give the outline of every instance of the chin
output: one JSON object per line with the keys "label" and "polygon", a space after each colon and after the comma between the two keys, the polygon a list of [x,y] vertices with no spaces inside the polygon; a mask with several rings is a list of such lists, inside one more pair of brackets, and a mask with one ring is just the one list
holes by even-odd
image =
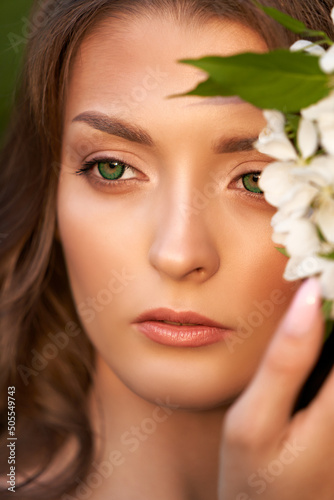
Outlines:
{"label": "chin", "polygon": [[125,382],[128,388],[134,393],[141,398],[152,404],[162,404],[173,409],[193,411],[203,411],[223,407],[225,408],[231,405],[240,394],[247,383],[242,380],[234,380],[231,384],[231,379],[213,380],[208,377],[201,377],[195,376],[191,378],[187,377],[179,377],[176,381],[163,375],[156,374],[148,380],[136,378],[136,380],[129,380]]}

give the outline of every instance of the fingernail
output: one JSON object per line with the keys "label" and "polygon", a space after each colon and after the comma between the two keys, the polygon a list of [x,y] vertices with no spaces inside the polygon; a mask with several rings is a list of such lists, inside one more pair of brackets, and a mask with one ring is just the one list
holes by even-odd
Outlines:
{"label": "fingernail", "polygon": [[284,320],[282,326],[285,333],[290,336],[299,337],[307,334],[318,312],[320,304],[321,289],[318,279],[314,278],[310,278],[301,285],[295,296]]}

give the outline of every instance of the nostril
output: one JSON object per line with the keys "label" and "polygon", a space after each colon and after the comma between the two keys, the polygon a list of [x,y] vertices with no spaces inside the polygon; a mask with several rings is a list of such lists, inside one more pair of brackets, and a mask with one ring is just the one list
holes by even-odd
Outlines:
{"label": "nostril", "polygon": [[202,277],[205,273],[205,269],[202,265],[202,267],[199,267],[191,269],[187,272],[184,273],[184,276],[198,276],[198,278],[202,278]]}
{"label": "nostril", "polygon": [[148,254],[149,263],[158,272],[166,275],[175,280],[193,279],[198,283],[203,280],[207,279],[219,269],[220,261],[216,246],[211,240],[210,236],[203,235],[203,228],[197,225],[197,227],[183,232],[181,230],[181,239],[170,230],[163,232],[163,228],[154,235],[152,241]]}

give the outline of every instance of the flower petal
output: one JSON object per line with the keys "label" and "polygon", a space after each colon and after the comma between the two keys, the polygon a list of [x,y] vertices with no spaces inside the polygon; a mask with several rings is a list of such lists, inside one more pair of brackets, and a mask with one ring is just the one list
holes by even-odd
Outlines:
{"label": "flower petal", "polygon": [[320,250],[321,244],[317,230],[313,223],[308,220],[304,219],[299,219],[291,221],[290,231],[287,237],[286,242],[286,248],[289,255],[294,256],[307,256],[311,254],[315,253]]}
{"label": "flower petal", "polygon": [[319,226],[320,229],[327,241],[334,244],[334,199],[327,201],[327,203],[323,203],[315,210],[314,215],[314,219]]}
{"label": "flower petal", "polygon": [[271,224],[274,229],[275,232],[278,233],[283,233],[288,234],[290,231],[292,223],[294,219],[289,217],[285,217],[285,218],[280,220],[279,222],[274,222],[272,218]]}
{"label": "flower petal", "polygon": [[334,129],[330,129],[332,130],[327,130],[322,132],[321,139],[321,143],[324,148],[329,154],[334,155]]}
{"label": "flower petal", "polygon": [[334,157],[322,155],[317,157],[313,159],[309,165],[303,168],[295,169],[292,172],[294,176],[299,179],[309,183],[319,188],[323,188],[329,185],[334,185]]}
{"label": "flower petal", "polygon": [[314,199],[319,192],[317,188],[309,184],[305,183],[296,186],[291,195],[290,199],[286,199],[280,206],[281,210],[288,215],[292,215],[292,214],[296,217],[301,217],[307,215],[310,209],[311,204]]}
{"label": "flower petal", "polygon": [[277,133],[282,133],[284,132],[285,122],[285,118],[284,114],[278,111],[274,110],[265,110],[264,109],[263,114],[266,119],[269,128],[272,132]]}
{"label": "flower petal", "polygon": [[320,135],[320,141],[325,150],[330,154],[334,155],[334,112],[326,112],[322,113],[318,120],[318,124]]}
{"label": "flower petal", "polygon": [[259,140],[255,144],[255,148],[260,152],[271,157],[281,161],[298,160],[298,155],[294,147],[291,143],[289,139],[283,134],[272,134],[271,138],[267,140],[260,133]]}
{"label": "flower petal", "polygon": [[332,45],[320,59],[319,64],[321,68],[324,72],[329,74],[333,72],[334,70],[334,45]]}
{"label": "flower petal", "polygon": [[320,260],[316,255],[310,255],[306,257],[291,257],[288,262],[285,269],[283,277],[288,281],[292,281],[312,276],[321,272],[323,266]]}
{"label": "flower petal", "polygon": [[305,118],[301,118],[300,123],[298,128],[297,137],[298,145],[303,158],[306,159],[314,155],[318,148],[318,134],[317,129],[313,122]]}
{"label": "flower petal", "polygon": [[295,186],[298,182],[290,175],[291,169],[291,164],[279,162],[275,162],[268,165],[261,174],[259,184],[260,189],[264,191],[265,199],[274,206],[279,206],[289,193],[289,190]]}
{"label": "flower petal", "polygon": [[[293,213],[286,214],[283,210],[279,209],[273,216],[271,220],[271,224],[274,228],[278,226],[279,224],[283,223],[287,220],[291,221],[292,220],[295,218],[300,218],[297,216]],[[286,229],[289,230],[289,229],[290,228]]]}
{"label": "flower petal", "polygon": [[319,56],[321,56],[325,53],[325,49],[322,47],[308,40],[304,40],[302,39],[297,41],[290,47],[290,51],[294,52],[304,50],[309,53]]}
{"label": "flower petal", "polygon": [[274,232],[272,235],[272,241],[277,244],[282,245],[285,247],[286,243],[286,239],[287,235],[286,234],[278,233]]}
{"label": "flower petal", "polygon": [[323,262],[323,269],[322,273],[320,277],[320,281],[322,292],[323,297],[330,300],[334,300],[334,261],[329,260],[325,259],[321,259]]}
{"label": "flower petal", "polygon": [[331,92],[330,95],[323,99],[322,99],[317,103],[306,108],[301,111],[302,116],[310,120],[317,120],[323,113],[330,112],[334,112],[334,92]]}

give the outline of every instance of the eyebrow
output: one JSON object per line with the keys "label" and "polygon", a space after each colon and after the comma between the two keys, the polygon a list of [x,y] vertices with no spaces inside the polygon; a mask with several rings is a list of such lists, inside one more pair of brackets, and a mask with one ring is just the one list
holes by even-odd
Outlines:
{"label": "eyebrow", "polygon": [[75,117],[71,122],[84,122],[96,130],[120,137],[129,141],[134,142],[152,147],[154,146],[154,141],[148,133],[141,128],[128,123],[118,118],[110,117],[109,116],[99,112],[84,112]]}
{"label": "eyebrow", "polygon": [[[154,147],[155,143],[149,133],[142,128],[131,124],[119,118],[112,117],[100,112],[92,111],[88,111],[80,114],[75,117],[71,122],[82,122],[97,130],[108,134],[117,136],[126,140],[150,147]],[[255,137],[247,137],[223,139],[212,142],[212,149],[215,154],[231,153],[247,151],[250,151],[254,149],[254,143],[257,139],[256,135]]]}
{"label": "eyebrow", "polygon": [[232,153],[239,152],[250,151],[254,150],[254,144],[258,138],[258,135],[253,137],[243,138],[239,138],[221,139],[217,141],[213,144],[212,148],[215,154]]}

